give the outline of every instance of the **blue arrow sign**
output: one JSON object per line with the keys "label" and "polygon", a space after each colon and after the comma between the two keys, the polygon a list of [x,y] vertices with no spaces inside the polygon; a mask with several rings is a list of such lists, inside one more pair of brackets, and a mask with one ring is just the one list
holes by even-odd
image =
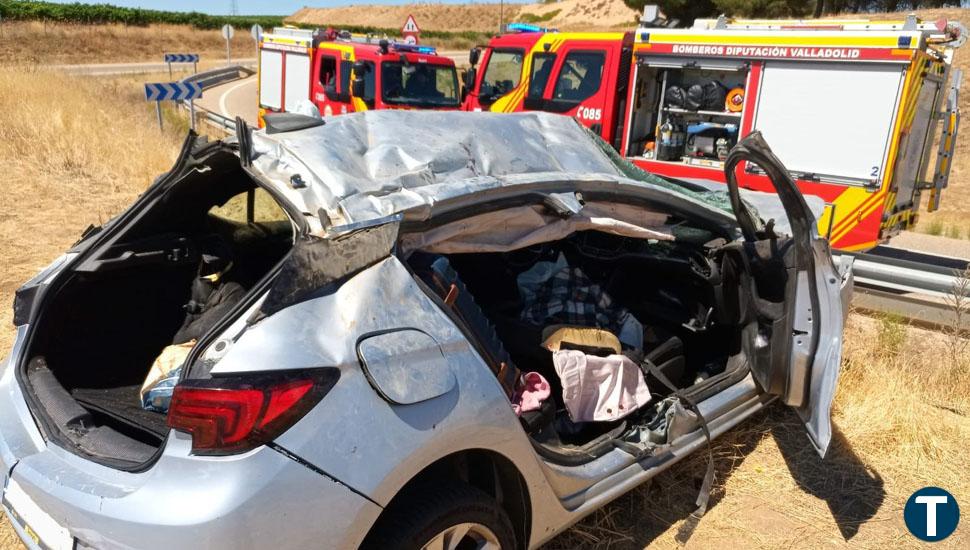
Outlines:
{"label": "blue arrow sign", "polygon": [[167,63],[194,63],[199,61],[199,54],[179,54],[164,54],[164,61]]}
{"label": "blue arrow sign", "polygon": [[168,83],[145,83],[145,90],[146,100],[151,101],[176,100],[181,100],[196,99],[202,97],[202,88],[198,83],[190,82],[172,82]]}

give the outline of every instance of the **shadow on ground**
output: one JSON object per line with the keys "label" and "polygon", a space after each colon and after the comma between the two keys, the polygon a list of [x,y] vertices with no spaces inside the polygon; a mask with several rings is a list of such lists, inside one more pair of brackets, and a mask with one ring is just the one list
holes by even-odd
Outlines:
{"label": "shadow on ground", "polygon": [[[881,476],[863,463],[836,427],[828,455],[824,461],[820,459],[806,436],[803,424],[791,409],[775,404],[766,414],[755,417],[716,441],[714,449],[716,480],[708,508],[710,514],[722,500],[731,496],[725,492],[725,485],[732,475],[759,444],[769,436],[774,439],[794,481],[800,489],[825,502],[838,529],[845,541],[851,540],[863,524],[873,518],[884,502],[886,494]],[[695,500],[707,466],[707,453],[698,453],[589,516],[547,544],[545,549],[586,548],[643,548],[684,520],[695,510]],[[698,524],[703,527],[703,517]],[[677,541],[684,542],[681,535]]]}

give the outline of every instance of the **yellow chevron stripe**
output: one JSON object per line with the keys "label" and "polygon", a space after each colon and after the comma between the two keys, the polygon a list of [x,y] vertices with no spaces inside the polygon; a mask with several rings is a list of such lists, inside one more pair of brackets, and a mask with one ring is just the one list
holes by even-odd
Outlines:
{"label": "yellow chevron stripe", "polygon": [[878,201],[881,193],[871,193],[861,187],[849,187],[834,201],[836,206],[836,221],[833,225],[831,241],[835,242],[851,231],[862,218],[860,213],[865,211],[873,201]]}

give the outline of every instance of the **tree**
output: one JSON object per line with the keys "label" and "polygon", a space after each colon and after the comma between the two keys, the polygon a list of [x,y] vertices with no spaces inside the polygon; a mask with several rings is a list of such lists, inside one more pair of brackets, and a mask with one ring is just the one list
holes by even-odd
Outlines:
{"label": "tree", "polygon": [[803,17],[811,14],[815,6],[815,0],[713,0],[718,11],[728,16],[743,17],[766,18]]}
{"label": "tree", "polygon": [[680,26],[689,26],[695,19],[699,18],[716,17],[718,14],[718,9],[715,5],[715,0],[624,0],[624,3],[631,8],[642,12],[644,5],[649,4],[657,4],[668,19],[676,19],[680,21]]}

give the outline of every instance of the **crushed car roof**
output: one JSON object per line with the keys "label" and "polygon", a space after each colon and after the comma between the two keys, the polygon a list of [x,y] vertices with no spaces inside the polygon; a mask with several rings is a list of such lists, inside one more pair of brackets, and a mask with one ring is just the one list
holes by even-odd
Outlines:
{"label": "crushed car roof", "polygon": [[403,212],[418,220],[440,201],[515,185],[591,181],[659,188],[685,196],[708,209],[726,210],[726,198],[707,198],[645,173],[630,175],[632,166],[613,154],[609,147],[572,118],[540,112],[514,114],[386,110],[325,118],[326,124],[303,130],[272,134],[256,131],[252,137],[253,168],[305,213],[321,216],[323,227],[363,222]]}

